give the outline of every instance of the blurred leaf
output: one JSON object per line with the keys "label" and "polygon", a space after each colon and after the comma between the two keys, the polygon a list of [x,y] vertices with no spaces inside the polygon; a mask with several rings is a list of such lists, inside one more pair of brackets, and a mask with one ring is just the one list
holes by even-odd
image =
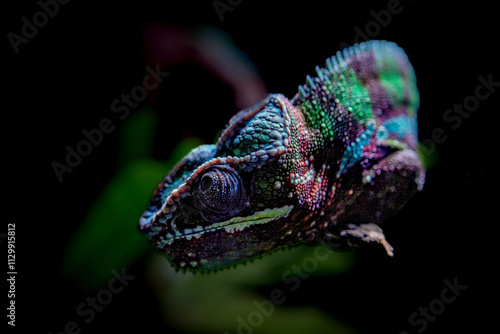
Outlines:
{"label": "blurred leaf", "polygon": [[82,225],[77,229],[68,244],[63,262],[63,273],[72,277],[77,280],[79,284],[88,289],[92,289],[105,284],[109,279],[112,268],[118,270],[132,262],[145,252],[148,246],[146,240],[137,233],[137,222],[142,212],[148,204],[148,200],[151,196],[152,187],[160,180],[167,170],[164,164],[148,159],[129,164],[112,179],[94,203]]}
{"label": "blurred leaf", "polygon": [[417,147],[417,153],[424,166],[425,169],[427,170],[437,165],[439,158],[439,151],[435,144],[432,142],[430,143],[420,143]]}
{"label": "blurred leaf", "polygon": [[353,252],[341,252],[333,251],[321,245],[316,246],[304,245],[289,248],[285,248],[243,264],[238,265],[236,268],[230,268],[222,270],[216,275],[207,275],[207,277],[195,276],[192,283],[205,284],[212,279],[220,281],[224,284],[236,284],[252,286],[257,286],[273,284],[282,280],[282,274],[288,271],[292,274],[291,271],[292,266],[309,267],[314,269],[312,274],[315,276],[334,275],[343,273],[349,270],[353,267],[355,260],[355,256]]}
{"label": "blurred leaf", "polygon": [[150,247],[146,239],[139,234],[137,230],[138,219],[149,203],[153,190],[158,182],[162,180],[176,162],[196,146],[201,144],[200,139],[188,139],[181,142],[174,151],[168,162],[161,162],[151,159],[143,159],[129,163],[113,177],[93,204],[85,220],[69,240],[64,256],[62,266],[63,274],[76,280],[79,285],[86,289],[94,289],[106,284],[110,277],[112,269],[119,270],[123,267],[130,265],[142,255]]}
{"label": "blurred leaf", "polygon": [[122,166],[131,161],[152,156],[156,130],[156,126],[158,122],[158,115],[152,110],[148,108],[142,108],[139,110],[131,114],[123,124],[120,133],[120,144],[119,165]]}
{"label": "blurred leaf", "polygon": [[[280,285],[281,294],[280,299],[285,300],[295,293],[309,279],[300,277],[295,268],[311,276],[339,274],[350,270],[354,263],[354,252],[328,252],[318,247],[300,246],[290,250],[280,251],[256,260],[247,265],[242,265],[215,273],[199,274],[176,272],[167,260],[158,254],[153,254],[148,277],[157,293],[163,314],[167,322],[188,333],[195,333],[238,332],[238,327],[242,326],[240,332],[251,333],[354,333],[353,328],[339,320],[333,318],[321,310],[311,306],[291,307],[277,305],[269,301],[270,295],[258,295],[256,287],[282,282],[287,284]],[[325,299],[330,294],[335,294],[334,290],[325,292]]]}
{"label": "blurred leaf", "polygon": [[[158,295],[166,299],[163,302],[165,307],[169,309],[168,322],[188,333],[236,333],[240,332],[249,333],[267,333],[271,334],[280,333],[296,334],[311,333],[334,333],[343,334],[355,332],[351,327],[339,320],[333,318],[318,308],[311,306],[280,306],[273,303],[268,296],[262,296],[239,289],[219,287],[218,291],[205,289],[203,295],[195,298],[198,303],[186,301],[179,308],[180,300],[186,297],[183,293],[175,293],[175,289],[169,294]],[[289,290],[282,290],[284,299],[291,296],[293,292]]]}

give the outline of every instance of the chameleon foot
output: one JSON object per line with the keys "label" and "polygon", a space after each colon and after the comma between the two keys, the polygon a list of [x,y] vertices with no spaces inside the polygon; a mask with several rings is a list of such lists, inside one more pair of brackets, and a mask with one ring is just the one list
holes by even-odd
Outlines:
{"label": "chameleon foot", "polygon": [[359,225],[352,224],[348,224],[349,229],[341,231],[340,235],[343,236],[349,235],[360,239],[366,242],[376,242],[383,245],[388,255],[392,257],[393,255],[393,248],[386,240],[382,230],[378,225],[370,223],[371,224],[363,224]]}

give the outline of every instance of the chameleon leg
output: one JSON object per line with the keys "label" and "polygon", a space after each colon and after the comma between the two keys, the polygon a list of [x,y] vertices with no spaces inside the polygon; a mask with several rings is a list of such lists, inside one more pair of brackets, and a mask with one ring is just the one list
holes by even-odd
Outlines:
{"label": "chameleon leg", "polygon": [[348,239],[348,243],[357,246],[360,241],[367,242],[376,242],[383,245],[389,256],[393,255],[393,248],[386,240],[382,230],[378,225],[398,211],[410,197],[422,187],[425,173],[416,153],[408,148],[394,152],[362,172],[362,180],[349,184],[343,189],[353,189],[350,198],[343,193],[341,197],[347,200],[341,205],[342,211],[342,220],[345,225],[340,231],[339,235]]}
{"label": "chameleon leg", "polygon": [[378,225],[371,223],[367,224],[363,224],[359,225],[352,224],[348,224],[349,229],[341,231],[340,236],[349,236],[353,237],[358,238],[365,242],[376,242],[382,245],[385,249],[388,255],[392,257],[393,255],[393,247],[388,243],[382,230]]}

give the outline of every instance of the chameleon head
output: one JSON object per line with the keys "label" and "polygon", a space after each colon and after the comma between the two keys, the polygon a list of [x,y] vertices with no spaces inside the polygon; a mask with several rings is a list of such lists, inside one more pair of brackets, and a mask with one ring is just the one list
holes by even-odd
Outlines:
{"label": "chameleon head", "polygon": [[275,239],[276,231],[283,228],[283,223],[293,209],[289,196],[290,191],[283,177],[283,157],[287,149],[290,132],[290,122],[286,106],[289,100],[279,95],[272,95],[264,101],[235,115],[221,135],[216,145],[203,145],[193,150],[181,160],[156,190],[150,205],[140,219],[139,229],[152,243],[158,251],[166,255],[176,267],[190,269],[211,269],[223,267],[270,251],[277,246]]}

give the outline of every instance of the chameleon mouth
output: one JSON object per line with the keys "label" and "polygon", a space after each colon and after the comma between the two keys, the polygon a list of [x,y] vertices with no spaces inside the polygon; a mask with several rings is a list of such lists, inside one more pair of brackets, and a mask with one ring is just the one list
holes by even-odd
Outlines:
{"label": "chameleon mouth", "polygon": [[175,240],[184,239],[190,240],[193,238],[199,239],[203,234],[224,229],[225,232],[232,233],[240,232],[253,225],[263,224],[282,218],[286,218],[293,209],[293,205],[285,205],[285,206],[277,208],[263,210],[248,216],[240,217],[234,217],[226,221],[213,224],[205,227],[199,226],[193,229],[187,228],[183,230],[178,234],[174,235],[167,233],[165,241],[168,245],[172,244]]}

